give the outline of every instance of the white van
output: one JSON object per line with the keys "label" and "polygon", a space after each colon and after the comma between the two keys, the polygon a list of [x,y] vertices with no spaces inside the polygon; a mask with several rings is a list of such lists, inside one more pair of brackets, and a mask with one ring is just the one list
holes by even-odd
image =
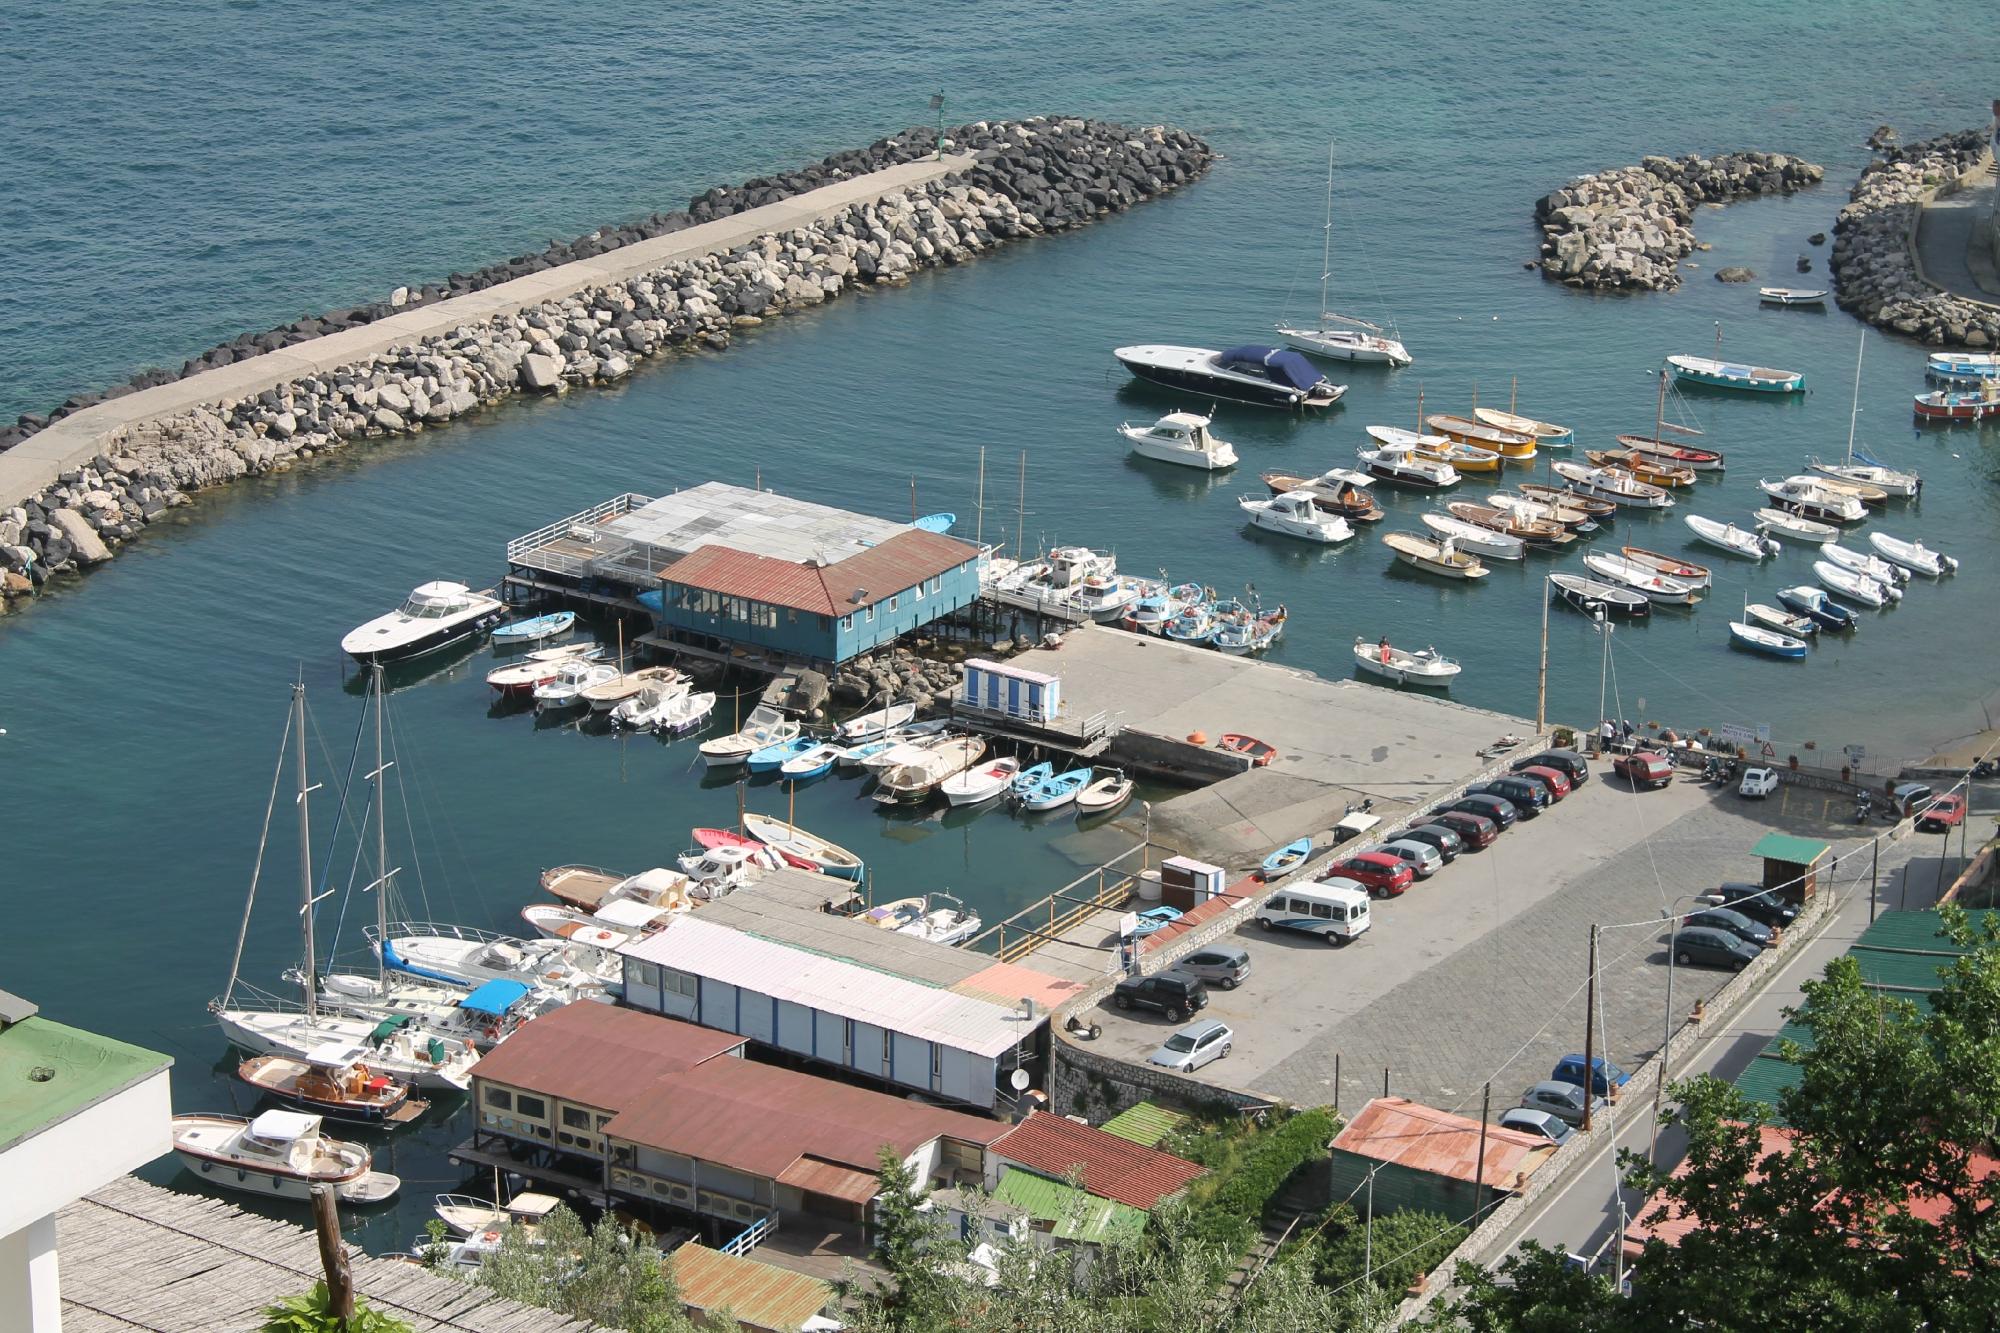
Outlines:
{"label": "white van", "polygon": [[1259,907],[1256,916],[1259,926],[1266,930],[1281,928],[1301,931],[1325,937],[1331,944],[1342,945],[1367,930],[1371,923],[1368,893],[1354,880],[1335,877],[1306,885],[1289,886],[1276,892]]}

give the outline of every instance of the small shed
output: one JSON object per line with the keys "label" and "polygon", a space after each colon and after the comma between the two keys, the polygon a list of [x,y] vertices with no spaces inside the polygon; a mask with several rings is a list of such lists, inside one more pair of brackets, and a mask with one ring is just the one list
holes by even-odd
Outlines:
{"label": "small shed", "polygon": [[701,1325],[712,1316],[729,1315],[738,1327],[763,1333],[794,1333],[824,1324],[816,1318],[837,1303],[836,1293],[828,1282],[749,1258],[717,1251],[691,1241],[673,1251],[672,1269],[684,1309]]}
{"label": "small shed", "polygon": [[1830,846],[1825,843],[1773,831],[1764,835],[1752,849],[1752,854],[1763,859],[1763,888],[1776,892],[1793,903],[1801,906],[1816,894],[1818,875],[1830,853]]}
{"label": "small shed", "polygon": [[1466,1223],[1480,1207],[1479,1172],[1482,1165],[1487,1203],[1516,1191],[1556,1150],[1541,1136],[1494,1126],[1397,1097],[1372,1099],[1331,1142],[1331,1167],[1333,1198],[1352,1198],[1356,1210],[1366,1216],[1370,1207],[1382,1214],[1418,1209],[1440,1213],[1459,1223]]}
{"label": "small shed", "polygon": [[964,663],[959,702],[965,708],[1001,714],[1011,718],[1040,723],[1054,720],[1060,712],[1060,678],[988,659],[969,659]]}

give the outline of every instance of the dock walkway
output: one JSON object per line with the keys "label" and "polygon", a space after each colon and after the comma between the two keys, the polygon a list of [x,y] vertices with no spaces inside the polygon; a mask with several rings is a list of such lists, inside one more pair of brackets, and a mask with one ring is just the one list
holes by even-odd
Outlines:
{"label": "dock walkway", "polygon": [[1922,205],[1913,241],[1921,274],[1930,284],[1954,296],[1989,306],[2000,306],[2000,278],[1992,241],[1996,210],[2000,212],[2000,187],[1996,187],[1996,165],[1990,153],[1984,161],[1970,170],[1949,189],[1937,193]]}
{"label": "dock walkway", "polygon": [[594,288],[623,282],[679,261],[728,251],[766,234],[806,226],[859,205],[969,169],[975,159],[963,154],[943,158],[902,164],[809,191],[795,197],[538,272],[459,297],[411,309],[358,328],[347,329],[94,405],[61,419],[0,456],[0,507],[17,504],[100,453],[114,453],[132,427],[204,405],[258,394],[291,381],[333,371],[389,350]]}

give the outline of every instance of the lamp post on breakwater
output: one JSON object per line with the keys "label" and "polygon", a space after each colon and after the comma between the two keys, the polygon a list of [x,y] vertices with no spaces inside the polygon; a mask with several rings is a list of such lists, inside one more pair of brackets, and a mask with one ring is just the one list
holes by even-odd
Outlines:
{"label": "lamp post on breakwater", "polygon": [[930,96],[929,108],[935,114],[937,130],[935,145],[935,160],[942,161],[942,124],[945,99],[942,88]]}

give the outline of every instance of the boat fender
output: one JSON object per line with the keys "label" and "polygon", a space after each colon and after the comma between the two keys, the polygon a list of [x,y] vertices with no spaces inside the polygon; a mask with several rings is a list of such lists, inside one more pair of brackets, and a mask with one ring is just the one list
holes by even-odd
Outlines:
{"label": "boat fender", "polygon": [[488,1040],[498,1040],[501,1030],[499,1022],[493,1022],[486,1025],[483,1031]]}

